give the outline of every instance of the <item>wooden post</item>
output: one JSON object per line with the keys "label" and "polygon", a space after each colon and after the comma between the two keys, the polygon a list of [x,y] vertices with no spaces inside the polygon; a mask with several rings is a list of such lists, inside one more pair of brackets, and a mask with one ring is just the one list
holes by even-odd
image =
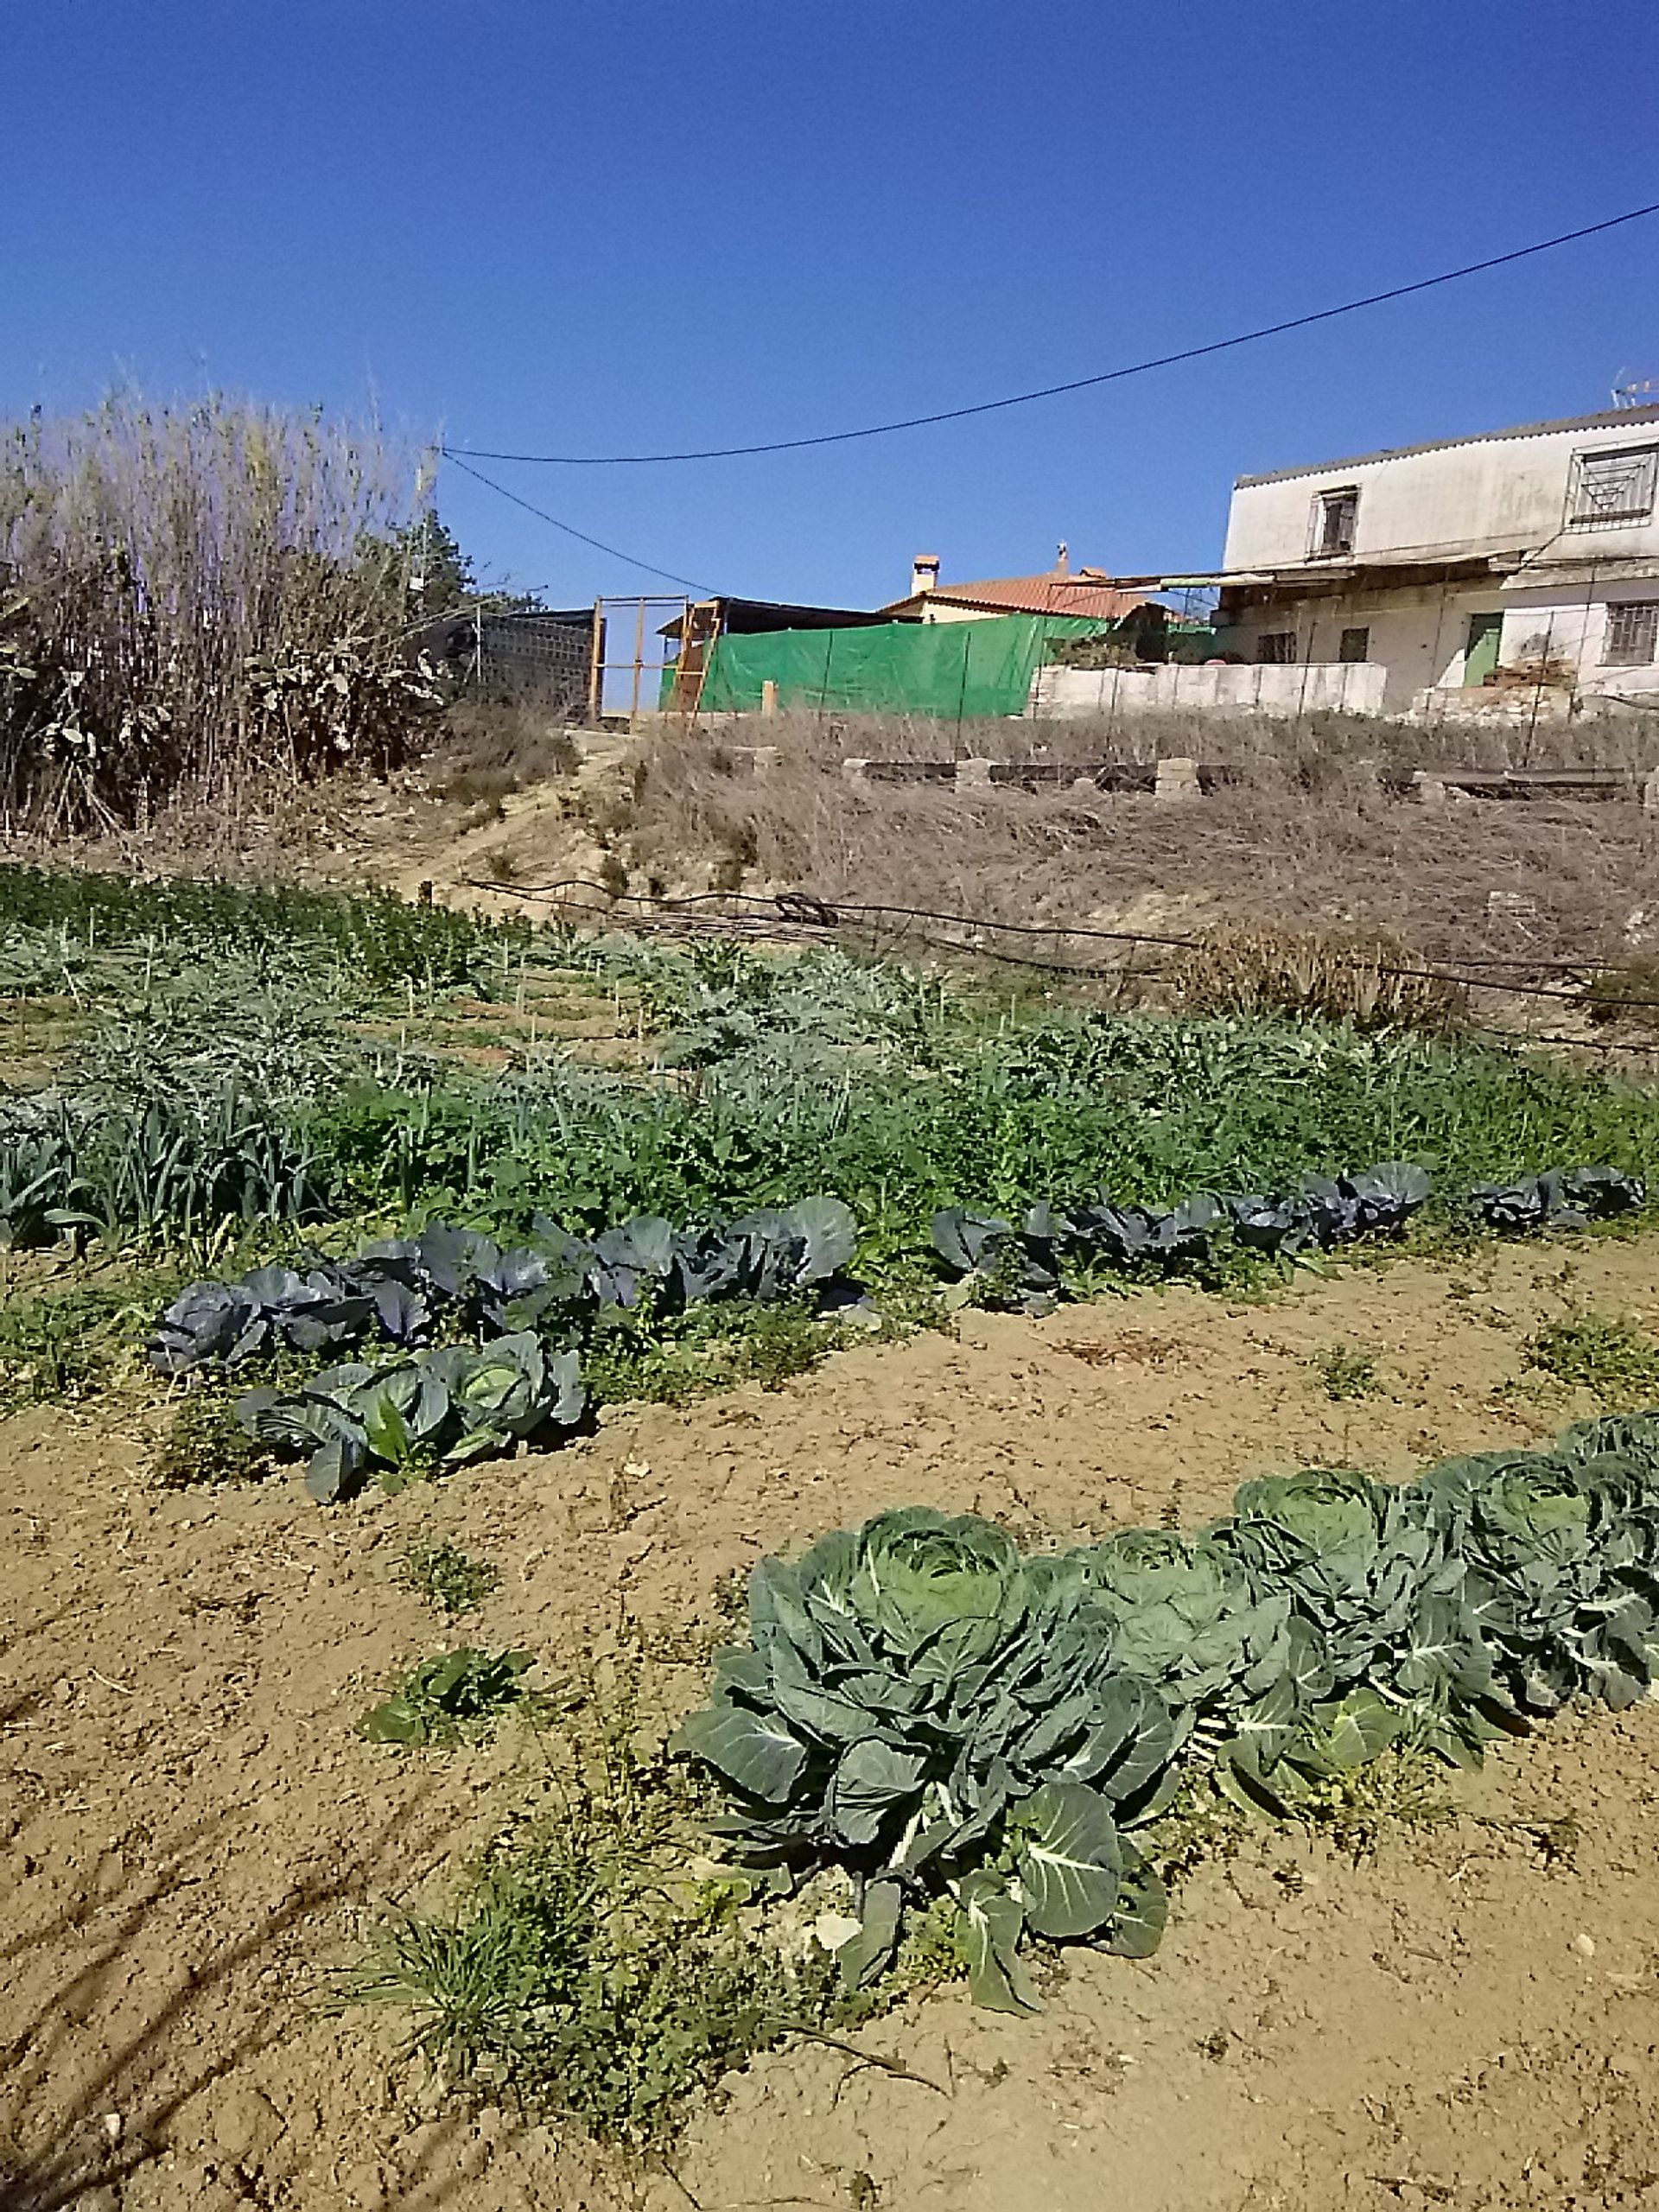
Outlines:
{"label": "wooden post", "polygon": [[629,724],[631,730],[635,727],[638,718],[642,676],[645,628],[645,600],[642,596],[637,602],[636,640],[634,651]]}
{"label": "wooden post", "polygon": [[602,705],[605,625],[604,601],[602,597],[595,599],[590,645],[590,663],[588,689],[588,727],[594,729],[599,728]]}
{"label": "wooden post", "polygon": [[779,710],[779,687],[776,679],[763,679],[761,689],[760,712],[763,717],[774,717]]}

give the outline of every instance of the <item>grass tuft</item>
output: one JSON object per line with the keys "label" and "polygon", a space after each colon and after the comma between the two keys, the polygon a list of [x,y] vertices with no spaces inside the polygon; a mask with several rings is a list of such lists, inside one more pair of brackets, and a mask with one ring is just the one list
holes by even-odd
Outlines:
{"label": "grass tuft", "polygon": [[[632,1691],[626,1688],[579,1719],[550,1806],[510,1827],[471,1872],[456,1905],[447,1913],[399,1913],[381,1926],[361,1967],[340,1979],[340,2001],[391,2005],[408,2013],[406,2047],[460,2086],[514,2098],[545,2113],[573,2119],[597,2139],[644,2148],[664,2142],[724,2073],[793,2033],[825,2034],[868,2017],[891,1997],[842,1995],[833,1961],[803,1934],[786,1941],[749,1903],[749,1884],[709,1869],[702,1818],[709,1808],[684,1769],[642,1743]],[[903,1969],[915,1976],[950,1968],[938,1944],[918,1940]]]}

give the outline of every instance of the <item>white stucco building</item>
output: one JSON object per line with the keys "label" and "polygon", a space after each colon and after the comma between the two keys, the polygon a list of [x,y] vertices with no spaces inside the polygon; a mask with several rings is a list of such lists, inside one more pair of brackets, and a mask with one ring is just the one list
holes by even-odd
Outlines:
{"label": "white stucco building", "polygon": [[1659,404],[1526,426],[1238,479],[1231,501],[1217,619],[1220,651],[1280,671],[1278,683],[1296,683],[1288,671],[1364,664],[1380,671],[1366,686],[1391,715],[1499,707],[1521,673],[1548,677],[1552,696],[1586,707],[1610,696],[1659,698]]}

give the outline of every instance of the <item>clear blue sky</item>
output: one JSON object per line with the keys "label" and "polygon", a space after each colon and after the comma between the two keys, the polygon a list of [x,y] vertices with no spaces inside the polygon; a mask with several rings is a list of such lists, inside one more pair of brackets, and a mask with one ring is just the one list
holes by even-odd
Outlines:
{"label": "clear blue sky", "polygon": [[[5,411],[83,405],[118,372],[160,392],[219,386],[380,413],[401,429],[481,447],[589,450],[744,442],[960,404],[1178,347],[1433,271],[1659,197],[1659,10],[1637,5],[1591,17],[1580,0],[1186,0],[1179,8],[980,0],[20,0],[7,10],[0,154],[0,397]],[[815,454],[647,470],[491,469],[502,481],[592,535],[724,590],[860,606],[899,594],[914,550],[938,551],[949,578],[1037,570],[1064,536],[1075,558],[1127,572],[1217,561],[1229,484],[1236,473],[1599,407],[1619,372],[1659,377],[1659,218],[1510,270],[1224,358],[982,420]],[[449,474],[439,505],[486,569],[574,602],[651,583]]]}

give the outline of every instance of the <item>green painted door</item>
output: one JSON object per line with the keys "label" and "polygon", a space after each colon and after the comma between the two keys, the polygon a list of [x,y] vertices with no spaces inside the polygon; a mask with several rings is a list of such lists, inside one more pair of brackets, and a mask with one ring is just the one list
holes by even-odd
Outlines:
{"label": "green painted door", "polygon": [[1503,617],[1501,612],[1478,613],[1470,616],[1463,683],[1465,687],[1479,687],[1497,666]]}

